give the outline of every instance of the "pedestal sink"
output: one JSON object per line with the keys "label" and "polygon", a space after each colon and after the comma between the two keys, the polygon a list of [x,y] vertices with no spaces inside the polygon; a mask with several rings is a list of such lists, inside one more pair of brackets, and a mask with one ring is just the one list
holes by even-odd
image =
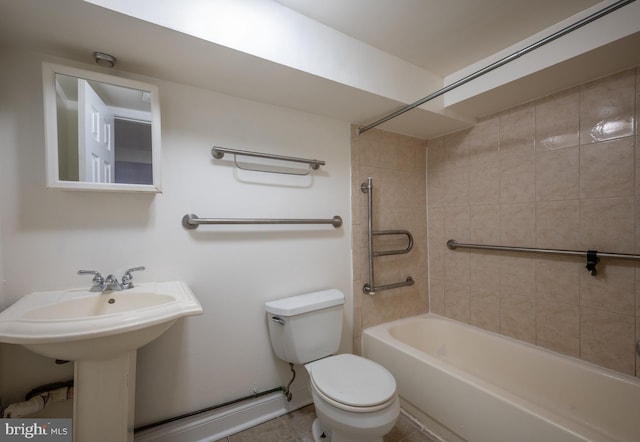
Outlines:
{"label": "pedestal sink", "polygon": [[19,344],[38,354],[52,358],[74,361],[74,387],[73,438],[75,442],[91,442],[101,440],[113,442],[133,441],[136,356],[137,349],[157,338],[181,317],[201,314],[203,310],[195,296],[185,283],[178,281],[155,283],[141,283],[128,290],[98,293],[85,290],[65,290],[38,292],[25,296],[0,314],[0,342]]}

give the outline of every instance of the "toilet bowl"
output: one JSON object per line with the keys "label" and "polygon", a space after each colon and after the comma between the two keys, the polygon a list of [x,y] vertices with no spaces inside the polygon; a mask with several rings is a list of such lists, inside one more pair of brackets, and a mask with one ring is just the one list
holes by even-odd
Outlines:
{"label": "toilet bowl", "polygon": [[313,424],[312,432],[315,442],[381,442],[384,435],[391,431],[399,415],[400,409],[395,380],[389,371],[380,365],[362,357],[350,354],[333,355],[339,347],[342,330],[344,295],[338,290],[332,289],[271,301],[265,304],[270,337],[273,350],[279,358],[292,364],[303,364],[309,373],[310,383],[309,387],[315,406],[317,417]]}
{"label": "toilet bowl", "polygon": [[310,388],[315,407],[317,418],[313,429],[314,441],[351,442],[381,442],[384,435],[391,431],[399,415],[400,407],[394,378],[388,371],[375,362],[350,354],[343,354],[322,359],[305,365],[310,377]]}

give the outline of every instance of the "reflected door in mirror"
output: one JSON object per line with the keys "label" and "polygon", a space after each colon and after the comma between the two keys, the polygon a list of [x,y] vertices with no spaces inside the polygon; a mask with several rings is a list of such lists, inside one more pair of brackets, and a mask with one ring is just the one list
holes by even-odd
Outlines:
{"label": "reflected door in mirror", "polygon": [[78,109],[79,127],[78,136],[79,180],[96,183],[113,183],[113,168],[115,160],[114,145],[114,115],[87,81],[83,79],[78,79]]}

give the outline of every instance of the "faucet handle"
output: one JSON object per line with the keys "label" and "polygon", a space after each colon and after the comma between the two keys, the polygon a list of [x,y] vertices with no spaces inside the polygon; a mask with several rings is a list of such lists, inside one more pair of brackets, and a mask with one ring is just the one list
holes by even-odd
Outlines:
{"label": "faucet handle", "polygon": [[98,282],[102,282],[104,279],[101,274],[100,272],[91,270],[78,270],[77,274],[80,275],[86,274],[90,274],[94,276],[93,281]]}
{"label": "faucet handle", "polygon": [[145,266],[141,266],[137,267],[131,268],[126,271],[122,277],[122,285],[124,286],[128,286],[125,288],[129,288],[133,287],[132,281],[133,279],[131,272],[138,271],[142,271],[146,269]]}
{"label": "faucet handle", "polygon": [[78,275],[82,275],[87,274],[93,275],[93,280],[92,278],[93,285],[91,289],[91,291],[101,291],[104,285],[104,279],[100,272],[91,270],[78,270]]}

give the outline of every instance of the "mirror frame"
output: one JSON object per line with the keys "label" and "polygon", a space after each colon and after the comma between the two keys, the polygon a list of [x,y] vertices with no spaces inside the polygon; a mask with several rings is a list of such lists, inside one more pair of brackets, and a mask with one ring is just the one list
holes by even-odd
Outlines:
{"label": "mirror frame", "polygon": [[[161,193],[161,130],[158,86],[126,78],[118,77],[97,72],[68,66],[44,62],[43,67],[44,124],[45,133],[46,179],[47,187],[71,190],[148,192]],[[151,108],[152,172],[153,184],[99,183],[61,180],[59,176],[58,130],[57,123],[56,89],[55,85],[56,74],[60,74],[114,85],[149,92],[151,96],[150,104]]]}

